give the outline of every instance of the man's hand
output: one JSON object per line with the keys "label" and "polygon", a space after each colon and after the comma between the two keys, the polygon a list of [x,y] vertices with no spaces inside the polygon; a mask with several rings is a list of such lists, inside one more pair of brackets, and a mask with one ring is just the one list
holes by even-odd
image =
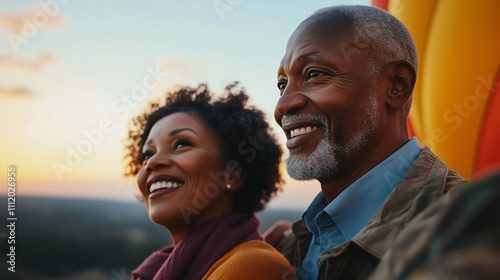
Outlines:
{"label": "man's hand", "polygon": [[291,229],[292,223],[292,222],[282,220],[277,222],[268,229],[263,235],[265,241],[271,245],[274,246],[279,242],[284,235],[285,232]]}

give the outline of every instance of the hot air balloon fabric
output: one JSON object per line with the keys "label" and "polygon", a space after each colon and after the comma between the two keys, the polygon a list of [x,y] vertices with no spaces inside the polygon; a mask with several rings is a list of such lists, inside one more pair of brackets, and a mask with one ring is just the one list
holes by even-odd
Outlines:
{"label": "hot air balloon fabric", "polygon": [[373,0],[372,5],[386,10],[403,22],[413,36],[419,57],[419,67],[416,84],[414,90],[413,104],[409,119],[409,130],[410,136],[416,135],[422,145],[428,146],[454,170],[458,171],[463,177],[470,179],[476,174],[492,169],[500,169],[500,1],[494,0],[460,1],[452,0]]}

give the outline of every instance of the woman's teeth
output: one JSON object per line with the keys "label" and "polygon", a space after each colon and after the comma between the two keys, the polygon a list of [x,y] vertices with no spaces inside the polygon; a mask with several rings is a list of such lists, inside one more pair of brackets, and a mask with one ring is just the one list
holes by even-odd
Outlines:
{"label": "woman's teeth", "polygon": [[151,193],[159,189],[170,188],[176,188],[182,185],[176,182],[171,182],[159,181],[161,182],[156,182],[151,185],[150,188],[150,193]]}
{"label": "woman's teeth", "polygon": [[310,133],[317,130],[319,128],[315,126],[308,126],[306,127],[302,127],[291,130],[290,134],[291,138],[293,138],[297,136],[304,135],[302,134]]}

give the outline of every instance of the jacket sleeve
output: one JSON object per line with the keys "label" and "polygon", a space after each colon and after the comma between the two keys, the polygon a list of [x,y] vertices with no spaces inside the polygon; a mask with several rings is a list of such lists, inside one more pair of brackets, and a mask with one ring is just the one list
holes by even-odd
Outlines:
{"label": "jacket sleeve", "polygon": [[437,202],[431,206],[414,219],[407,228],[403,231],[390,251],[384,256],[370,279],[374,280],[381,279],[433,279],[500,279],[500,238],[500,225],[499,221],[500,217],[500,173],[496,176],[484,181],[452,189]]}

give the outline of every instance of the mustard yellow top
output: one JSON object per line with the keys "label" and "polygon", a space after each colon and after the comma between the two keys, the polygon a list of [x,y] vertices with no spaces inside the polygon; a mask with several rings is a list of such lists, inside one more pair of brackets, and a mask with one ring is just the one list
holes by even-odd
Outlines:
{"label": "mustard yellow top", "polygon": [[284,256],[282,255],[270,245],[262,241],[255,240],[251,240],[237,246],[221,257],[210,269],[205,275],[202,280],[218,280],[222,279],[253,280],[294,279],[296,278],[294,270]]}

